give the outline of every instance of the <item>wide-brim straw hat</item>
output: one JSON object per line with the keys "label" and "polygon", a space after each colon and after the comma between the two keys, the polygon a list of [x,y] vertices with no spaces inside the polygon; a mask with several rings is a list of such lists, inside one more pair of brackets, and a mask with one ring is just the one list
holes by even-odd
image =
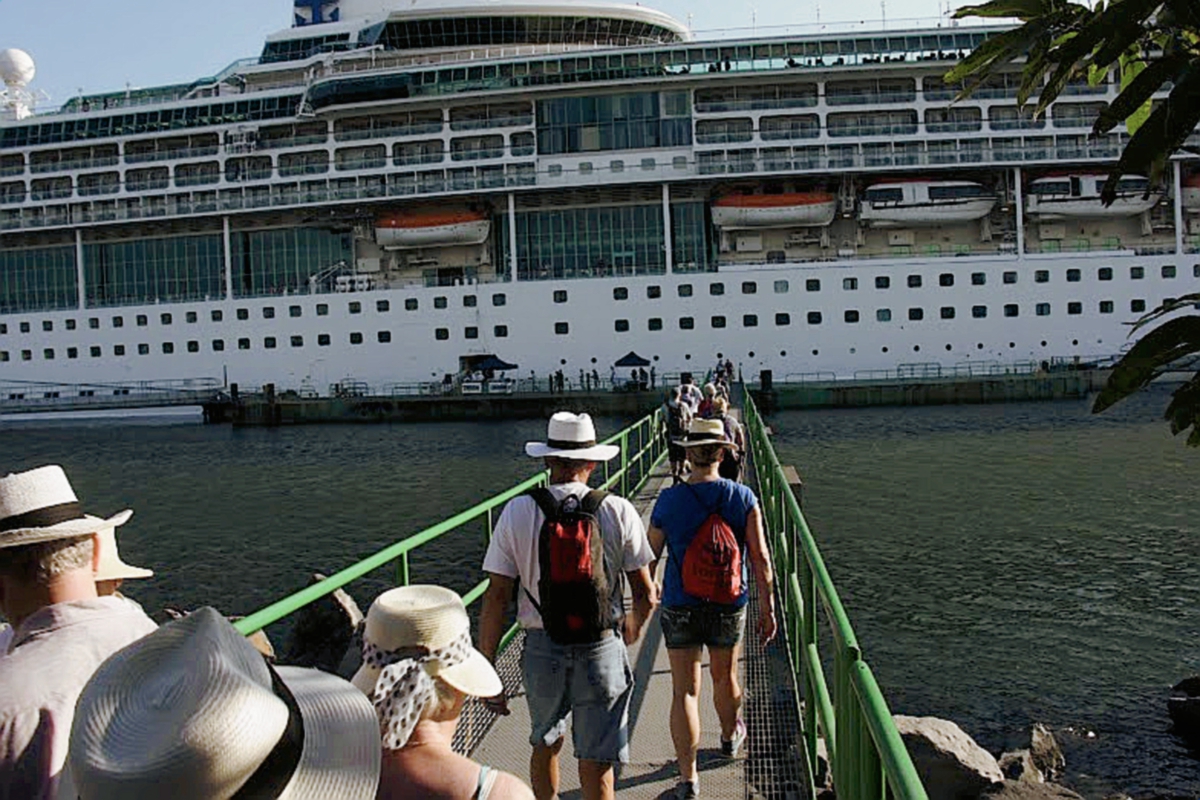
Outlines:
{"label": "wide-brim straw hat", "polygon": [[527,455],[535,458],[554,457],[569,459],[601,462],[610,460],[621,452],[617,445],[597,444],[595,429],[591,417],[587,414],[576,414],[568,412],[556,412],[549,420],[546,442],[528,442],[525,447]]}
{"label": "wide-brim straw hat", "polygon": [[293,800],[370,800],[375,797],[380,773],[381,751],[378,725],[372,704],[345,679],[315,670],[291,667],[273,668],[215,609],[205,608],[163,627],[117,652],[101,665],[84,688],[76,705],[68,752],[69,778],[79,800],[102,800],[168,796],[175,800],[221,800],[242,792],[247,796]]}
{"label": "wide-brim straw hat", "polygon": [[[470,620],[459,594],[445,588],[431,585],[414,585],[394,589],[381,594],[373,603],[367,614],[363,636],[364,641],[383,651],[425,651],[430,653],[447,647],[465,634],[469,636]],[[431,675],[469,696],[491,697],[501,693],[503,685],[493,666],[482,653],[472,647],[465,659],[455,664],[443,664],[434,659],[422,667]],[[366,696],[372,695],[381,672],[380,668],[365,662],[350,681]]]}
{"label": "wide-brim straw hat", "polygon": [[85,514],[62,468],[52,464],[25,472],[9,474],[0,479],[0,549],[81,536],[96,533],[103,528],[113,528],[127,522],[134,512],[125,510],[105,519]]}
{"label": "wide-brim straw hat", "polygon": [[726,437],[723,421],[714,419],[695,418],[690,421],[687,432],[683,438],[674,440],[674,444],[687,448],[709,445],[720,445],[738,451],[737,445]]}
{"label": "wide-brim straw hat", "polygon": [[115,529],[111,527],[103,527],[96,532],[99,537],[100,543],[99,565],[96,571],[95,581],[139,579],[151,577],[155,574],[152,570],[127,564],[122,559],[118,550]]}

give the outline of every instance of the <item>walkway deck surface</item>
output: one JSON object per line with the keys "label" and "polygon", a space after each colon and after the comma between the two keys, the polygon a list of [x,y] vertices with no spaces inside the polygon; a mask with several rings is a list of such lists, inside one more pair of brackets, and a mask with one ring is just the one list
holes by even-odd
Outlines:
{"label": "walkway deck surface", "polygon": [[[752,593],[741,671],[744,693],[743,714],[749,726],[749,738],[742,756],[733,760],[720,755],[718,720],[712,704],[712,683],[706,655],[700,707],[702,733],[698,763],[702,798],[795,798],[807,796],[801,780],[799,725],[792,674],[787,665],[786,649],[772,644],[765,653],[757,638],[757,597]],[[672,688],[669,663],[656,610],[638,643],[630,648],[630,661],[635,674],[635,690],[630,713],[631,762],[618,769],[616,787],[619,798],[672,798],[678,775],[669,727]],[[511,696],[509,716],[497,718],[477,705],[467,707],[460,723],[459,744],[477,760],[528,779],[530,722],[518,665],[523,640],[518,638],[501,657],[498,668]],[[669,474],[662,468],[651,476],[637,497],[631,498],[647,525],[657,494],[670,483]],[[569,736],[562,752],[560,798],[580,798],[577,767]],[[660,563],[659,581],[666,562]]]}

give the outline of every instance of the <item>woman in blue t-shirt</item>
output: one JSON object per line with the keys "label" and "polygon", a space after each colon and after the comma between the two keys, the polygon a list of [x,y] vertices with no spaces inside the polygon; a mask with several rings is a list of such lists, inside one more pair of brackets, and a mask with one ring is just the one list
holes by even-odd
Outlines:
{"label": "woman in blue t-shirt", "polygon": [[[698,696],[701,683],[701,662],[704,646],[709,648],[715,707],[721,724],[721,749],[726,756],[736,756],[746,738],[746,726],[740,715],[742,691],[737,674],[748,599],[748,561],[753,567],[759,595],[759,631],[765,643],[776,633],[772,568],[763,531],[762,516],[754,493],[744,485],[719,477],[718,469],[726,450],[738,447],[727,439],[722,421],[693,419],[684,438],[674,444],[684,447],[692,469],[686,483],[663,490],[651,515],[650,542],[657,559],[662,557],[664,546],[669,556],[664,577],[662,600],[662,627],[672,669],[673,695],[670,726],[681,773],[676,798],[698,797],[697,753],[700,735]],[[740,580],[735,571],[724,573],[731,602],[717,602],[685,592],[684,569],[689,559],[702,561],[703,555],[686,556],[696,536],[710,536],[712,544],[719,544],[719,533],[706,532],[710,527],[728,537],[727,525],[736,541],[741,561]],[[714,513],[725,522],[712,526]],[[720,591],[719,578],[713,584]]]}

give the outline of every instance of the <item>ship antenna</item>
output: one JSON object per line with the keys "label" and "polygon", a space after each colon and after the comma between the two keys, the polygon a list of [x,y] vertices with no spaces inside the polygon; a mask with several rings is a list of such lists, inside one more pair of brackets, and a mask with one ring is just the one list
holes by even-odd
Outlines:
{"label": "ship antenna", "polygon": [[886,29],[887,20],[886,15],[886,0],[880,0],[881,18],[881,24],[883,29]]}

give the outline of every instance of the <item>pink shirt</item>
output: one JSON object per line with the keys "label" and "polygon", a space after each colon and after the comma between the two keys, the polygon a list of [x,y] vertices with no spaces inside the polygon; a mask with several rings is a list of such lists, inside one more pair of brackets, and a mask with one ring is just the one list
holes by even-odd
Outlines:
{"label": "pink shirt", "polygon": [[154,630],[156,625],[135,602],[119,596],[61,603],[44,607],[22,622],[15,632],[8,654],[0,655],[0,800],[38,800],[55,797],[57,781],[64,765],[76,700],[93,672],[111,654]]}

